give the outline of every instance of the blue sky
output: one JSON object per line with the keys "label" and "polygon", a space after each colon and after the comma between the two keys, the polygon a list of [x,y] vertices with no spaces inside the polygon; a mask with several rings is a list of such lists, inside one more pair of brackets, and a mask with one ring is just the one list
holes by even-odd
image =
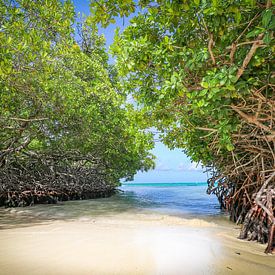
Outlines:
{"label": "blue sky", "polygon": [[[156,166],[155,170],[144,173],[141,172],[137,173],[133,182],[137,183],[170,182],[205,182],[207,178],[206,172],[204,174],[201,166],[191,162],[188,158],[180,149],[170,150],[163,144],[160,142],[156,142],[156,145],[152,152],[157,157],[156,162]],[[100,29],[99,32],[105,35],[107,49],[113,41],[114,30],[118,27],[122,29],[129,24],[129,19],[124,19],[124,25],[122,19],[118,19],[116,25],[112,25],[105,29]],[[84,13],[85,14],[89,14],[89,0],[74,0],[73,2],[76,8],[76,12]],[[115,62],[112,58],[110,62]]]}
{"label": "blue sky", "polygon": [[153,154],[157,156],[156,165],[155,170],[144,173],[139,172],[135,177],[134,183],[141,183],[145,182],[149,183],[158,182],[162,183],[165,182],[205,182],[207,178],[200,165],[196,165],[196,163],[192,163],[186,155],[182,151],[178,149],[174,150],[169,150],[162,142],[157,142],[153,150]]}

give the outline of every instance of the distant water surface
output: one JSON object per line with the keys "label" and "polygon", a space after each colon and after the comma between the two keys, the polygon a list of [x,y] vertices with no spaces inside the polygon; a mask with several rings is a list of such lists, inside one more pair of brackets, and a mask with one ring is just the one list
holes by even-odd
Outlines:
{"label": "distant water surface", "polygon": [[38,205],[22,208],[10,208],[8,209],[0,208],[0,229],[18,225],[36,223],[53,220],[69,220],[73,219],[98,217],[99,216],[111,216],[126,212],[141,213],[146,213],[150,212],[164,214],[181,216],[187,218],[220,216],[220,212],[219,205],[215,196],[206,195],[207,183],[145,183],[139,184],[129,183],[125,183],[119,188],[120,192],[112,197],[99,199],[62,202],[55,205]]}
{"label": "distant water surface", "polygon": [[220,208],[216,196],[206,194],[207,184],[205,183],[142,183],[138,184],[128,183],[124,183],[121,189],[125,192],[119,196],[131,198],[142,208],[150,208],[151,210],[174,214],[193,216],[204,215],[216,215],[220,214]]}

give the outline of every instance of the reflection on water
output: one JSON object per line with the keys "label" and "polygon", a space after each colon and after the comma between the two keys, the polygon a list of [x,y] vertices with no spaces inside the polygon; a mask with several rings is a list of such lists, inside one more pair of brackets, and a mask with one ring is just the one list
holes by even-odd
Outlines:
{"label": "reflection on water", "polygon": [[215,216],[220,215],[220,211],[218,203],[215,197],[206,194],[206,184],[124,184],[121,188],[121,192],[109,198],[96,199],[92,200],[75,201],[63,202],[56,205],[38,205],[24,208],[0,209],[0,229],[8,228],[19,225],[23,226],[27,225],[55,220],[65,220],[78,219],[83,217],[88,218],[103,216],[110,216],[119,214],[125,212],[131,212],[140,213],[149,211],[186,217],[196,217]]}

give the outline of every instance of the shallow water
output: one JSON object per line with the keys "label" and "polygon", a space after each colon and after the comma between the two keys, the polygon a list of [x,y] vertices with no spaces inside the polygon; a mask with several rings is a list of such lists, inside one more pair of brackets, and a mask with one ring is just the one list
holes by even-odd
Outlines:
{"label": "shallow water", "polygon": [[200,218],[217,219],[224,216],[219,207],[216,197],[207,195],[206,192],[207,185],[204,183],[175,183],[135,184],[128,183],[121,186],[119,193],[109,198],[96,199],[90,200],[61,202],[55,205],[36,205],[31,207],[19,208],[0,209],[0,229],[3,229],[17,226],[56,220],[70,220],[82,218],[89,218],[101,216],[111,216],[123,213],[155,213],[173,215],[187,218],[200,217]]}
{"label": "shallow water", "polygon": [[218,215],[222,214],[216,197],[215,196],[206,194],[207,187],[206,183],[165,183],[143,184],[133,184],[129,183],[122,186],[124,193],[120,196],[130,198],[141,204],[140,207],[161,212],[165,212],[167,214],[171,213],[180,215],[181,214],[189,217],[211,215]]}

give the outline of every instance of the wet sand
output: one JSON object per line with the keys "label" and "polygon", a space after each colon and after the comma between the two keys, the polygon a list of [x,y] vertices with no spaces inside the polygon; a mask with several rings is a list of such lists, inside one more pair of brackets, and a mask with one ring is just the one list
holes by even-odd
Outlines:
{"label": "wet sand", "polygon": [[25,226],[18,226],[0,230],[0,274],[178,274],[275,274],[275,256],[263,254],[265,246],[255,243],[237,240],[238,229],[234,224],[226,223],[219,223],[198,219],[185,219],[168,215],[154,214],[123,213],[116,215],[87,218],[83,217],[78,219],[65,221],[55,221]]}

